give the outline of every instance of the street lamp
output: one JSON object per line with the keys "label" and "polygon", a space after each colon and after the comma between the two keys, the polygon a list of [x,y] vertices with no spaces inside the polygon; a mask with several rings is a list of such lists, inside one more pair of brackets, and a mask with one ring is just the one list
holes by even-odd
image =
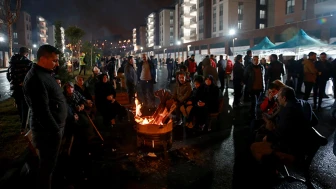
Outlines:
{"label": "street lamp", "polygon": [[37,48],[37,45],[35,44],[33,44],[33,48]]}
{"label": "street lamp", "polygon": [[4,42],[5,40],[5,38],[4,37],[0,37],[0,42]]}
{"label": "street lamp", "polygon": [[143,47],[140,47],[141,51],[142,54]]}
{"label": "street lamp", "polygon": [[234,57],[234,41],[238,39],[233,37],[233,35],[234,36],[236,32],[234,29],[230,29],[229,31],[229,35],[232,36],[233,44],[232,49],[232,53]]}

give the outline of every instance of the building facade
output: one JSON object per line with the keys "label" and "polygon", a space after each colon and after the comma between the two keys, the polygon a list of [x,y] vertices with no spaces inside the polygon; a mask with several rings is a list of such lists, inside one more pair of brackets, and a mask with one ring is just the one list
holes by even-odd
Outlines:
{"label": "building facade", "polygon": [[197,29],[198,27],[198,40],[206,39],[207,38],[211,38],[211,1],[207,0],[198,0],[198,12],[197,16],[198,24]]}
{"label": "building facade", "polygon": [[144,47],[142,48],[146,47],[146,42],[147,28],[146,30],[147,26],[145,25],[141,25],[140,27],[139,25],[136,31],[136,36],[137,44],[140,50],[141,47]]}
{"label": "building facade", "polygon": [[153,12],[148,16],[146,20],[147,22],[147,34],[146,43],[146,47],[151,47],[158,46],[159,44],[159,17],[157,12]]}
{"label": "building facade", "polygon": [[223,0],[212,0],[212,37],[218,37],[228,35],[230,30],[233,29],[239,31],[246,31],[255,29],[256,17],[256,0],[243,0],[239,1]]}
{"label": "building facade", "polygon": [[134,50],[135,52],[138,48],[137,43],[137,34],[136,36],[137,32],[137,29],[135,28],[133,28],[132,33],[132,42]]}
{"label": "building facade", "polygon": [[26,47],[30,49],[32,48],[32,32],[31,15],[28,13],[24,11],[22,12],[21,12],[20,16],[16,23],[13,24],[13,50],[14,52],[18,52],[18,49],[21,47]]}
{"label": "building facade", "polygon": [[160,40],[159,45],[162,47],[166,46],[170,46],[174,45],[174,16],[175,12],[173,8],[169,9],[161,9],[159,12],[159,38]]}
{"label": "building facade", "polygon": [[197,16],[197,0],[179,0],[175,5],[175,11],[177,12],[175,19],[175,25],[176,29],[175,32],[177,32],[177,37],[176,41],[180,41],[182,43],[187,43],[198,40],[198,32],[197,23],[198,23]]}
{"label": "building facade", "polygon": [[36,27],[35,34],[37,38],[36,42],[38,46],[40,46],[48,43],[48,24],[46,20],[42,17],[41,16],[37,16],[36,19]]}
{"label": "building facade", "polygon": [[256,0],[256,22],[255,29],[263,29],[267,27],[268,26],[267,24],[268,16],[267,18],[268,12],[268,1],[266,0]]}
{"label": "building facade", "polygon": [[48,33],[47,31],[48,35],[47,42],[49,45],[55,46],[55,40],[56,42],[55,37],[55,26],[53,25],[49,25],[48,28]]}

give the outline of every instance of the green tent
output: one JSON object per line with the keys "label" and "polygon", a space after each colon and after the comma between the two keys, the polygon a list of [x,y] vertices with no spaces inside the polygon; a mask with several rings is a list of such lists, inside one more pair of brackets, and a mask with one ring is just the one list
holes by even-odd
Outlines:
{"label": "green tent", "polygon": [[320,42],[320,40],[315,39],[306,34],[301,28],[299,31],[293,38],[286,42],[279,45],[275,46],[269,49],[283,49],[294,48],[307,47],[311,46],[312,47],[317,47],[327,45],[324,43]]}
{"label": "green tent", "polygon": [[265,50],[271,48],[275,46],[275,44],[270,41],[268,37],[265,37],[260,43],[249,49],[253,51],[254,50]]}

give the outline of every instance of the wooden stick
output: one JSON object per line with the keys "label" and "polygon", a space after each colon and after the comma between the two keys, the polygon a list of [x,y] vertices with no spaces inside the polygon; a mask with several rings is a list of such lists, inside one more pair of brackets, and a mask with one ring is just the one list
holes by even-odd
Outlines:
{"label": "wooden stick", "polygon": [[104,140],[101,134],[97,128],[94,124],[93,122],[87,113],[85,111],[85,113],[87,116],[92,126],[95,130],[98,135],[103,142]]}

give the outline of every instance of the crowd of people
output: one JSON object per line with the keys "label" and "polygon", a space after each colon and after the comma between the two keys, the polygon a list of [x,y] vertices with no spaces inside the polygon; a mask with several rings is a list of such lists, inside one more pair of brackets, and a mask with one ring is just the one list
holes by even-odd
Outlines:
{"label": "crowd of people", "polygon": [[[160,66],[165,63],[168,73],[167,80],[170,84],[174,79],[176,84],[172,95],[177,107],[175,111],[174,125],[184,125],[191,129],[212,131],[209,125],[210,114],[219,112],[220,100],[224,91],[229,88],[233,77],[234,100],[232,105],[235,109],[239,109],[243,106],[242,99],[251,106],[250,111],[251,119],[254,124],[253,131],[255,139],[251,147],[251,151],[256,160],[267,164],[264,169],[275,173],[268,164],[277,160],[285,162],[294,162],[303,156],[302,147],[307,139],[305,135],[309,129],[317,124],[317,119],[310,105],[307,101],[313,88],[314,93],[313,102],[313,109],[321,110],[326,84],[330,77],[335,80],[336,74],[336,61],[327,60],[326,53],[321,53],[318,61],[314,52],[309,53],[307,57],[296,61],[291,59],[283,63],[276,54],[271,55],[269,65],[264,58],[259,61],[259,56],[253,56],[251,51],[247,51],[247,56],[237,55],[232,62],[228,56],[220,56],[218,62],[214,55],[206,56],[198,65],[195,60],[195,56],[191,54],[184,62],[178,63],[169,54],[166,60],[159,60]],[[126,109],[117,102],[116,79],[120,81],[120,87],[127,90],[130,105],[134,102],[137,89],[139,87],[144,107],[150,111],[155,110],[156,106],[154,94],[154,86],[159,78],[157,78],[157,59],[143,54],[141,59],[130,56],[122,59],[119,68],[115,57],[109,56],[104,62],[96,65],[92,70],[92,75],[86,80],[80,73],[86,74],[84,60],[80,59],[80,71],[73,82],[68,81],[63,84],[59,78],[55,77],[55,71],[58,66],[60,52],[55,47],[48,45],[42,45],[37,52],[37,63],[33,64],[27,57],[29,51],[25,47],[20,48],[20,53],[12,57],[7,77],[11,84],[15,101],[19,111],[23,135],[28,123],[32,136],[32,143],[39,153],[38,186],[42,188],[50,188],[52,175],[56,165],[58,153],[75,153],[80,160],[78,164],[85,165],[91,150],[93,141],[100,137],[94,130],[95,126],[93,122],[98,114],[102,116],[104,125],[114,127],[118,118],[122,120],[127,114]],[[299,100],[296,94],[301,92],[303,82],[305,87],[303,100]],[[287,81],[283,82],[287,70]]]}

